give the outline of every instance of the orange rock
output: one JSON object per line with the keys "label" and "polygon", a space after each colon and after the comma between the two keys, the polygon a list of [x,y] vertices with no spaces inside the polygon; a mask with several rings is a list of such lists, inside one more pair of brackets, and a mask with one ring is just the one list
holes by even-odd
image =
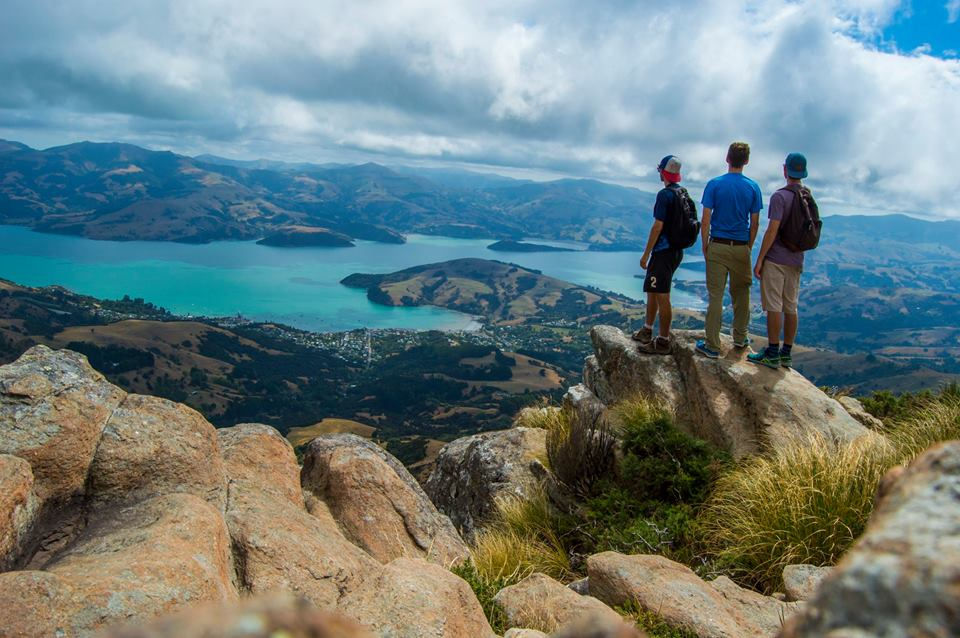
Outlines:
{"label": "orange rock", "polygon": [[171,493],[189,493],[201,497],[222,511],[226,501],[226,482],[215,429],[197,412],[187,406],[156,397],[129,394],[112,415],[103,431],[90,471],[88,498],[92,507],[97,508],[110,504],[127,503]]}
{"label": "orange rock", "polygon": [[343,595],[357,588],[364,578],[377,573],[382,566],[346,539],[332,519],[319,519],[306,512],[299,486],[299,470],[291,445],[274,429],[264,425],[244,424],[218,431],[229,481],[229,494],[226,517],[239,569],[240,587],[253,593],[288,591],[301,595],[322,608],[334,608]]}
{"label": "orange rock", "polygon": [[9,455],[0,455],[0,572],[9,569],[19,558],[26,535],[36,515],[37,507],[36,499],[32,493],[33,477],[28,461]]}
{"label": "orange rock", "polygon": [[44,566],[43,572],[25,571],[0,574],[0,634],[15,636],[54,636],[59,629],[66,636],[88,636],[96,629],[120,622],[141,621],[202,601],[236,599],[237,593],[232,583],[229,536],[220,513],[200,498],[186,494],[173,494],[154,498],[116,511],[92,523],[71,546]]}
{"label": "orange rock", "polygon": [[302,486],[325,503],[347,538],[384,563],[399,557],[418,557],[446,566],[461,562],[468,557],[469,551],[447,516],[438,512],[421,487],[400,462],[371,442],[350,433],[320,436],[307,445],[301,477]]}

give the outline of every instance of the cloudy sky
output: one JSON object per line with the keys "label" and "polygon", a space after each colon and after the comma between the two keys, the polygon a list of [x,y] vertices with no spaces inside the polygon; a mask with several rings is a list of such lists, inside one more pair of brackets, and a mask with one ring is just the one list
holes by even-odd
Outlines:
{"label": "cloudy sky", "polygon": [[653,167],[662,155],[675,152],[684,160],[685,178],[694,188],[724,169],[725,145],[736,139],[750,142],[754,150],[748,172],[768,191],[778,183],[784,154],[797,149],[809,155],[812,185],[827,212],[896,211],[936,217],[960,217],[960,0],[777,0],[583,1],[233,0],[0,0],[0,136],[42,148],[81,140],[124,141],[191,154],[207,152],[241,158],[467,166],[478,170],[542,177],[570,174],[650,188],[655,178]]}

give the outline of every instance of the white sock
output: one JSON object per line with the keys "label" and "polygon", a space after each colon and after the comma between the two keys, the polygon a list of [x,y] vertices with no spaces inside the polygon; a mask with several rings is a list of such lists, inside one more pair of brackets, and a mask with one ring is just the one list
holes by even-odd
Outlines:
{"label": "white sock", "polygon": [[645,324],[645,328],[652,331],[653,329],[653,325],[651,324]]}

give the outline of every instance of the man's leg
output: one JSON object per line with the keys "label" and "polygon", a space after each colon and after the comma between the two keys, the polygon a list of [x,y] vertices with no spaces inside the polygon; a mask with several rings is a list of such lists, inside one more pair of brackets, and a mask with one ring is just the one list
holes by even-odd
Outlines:
{"label": "man's leg", "polygon": [[794,313],[784,313],[783,330],[784,337],[783,344],[791,346],[794,344],[798,329],[798,314]]}
{"label": "man's leg", "polygon": [[748,327],[750,316],[750,291],[753,277],[750,250],[748,246],[733,246],[730,257],[730,290],[734,313],[733,324],[733,338],[736,343],[746,343],[748,336]]}
{"label": "man's leg", "polygon": [[711,243],[708,248],[708,254],[706,264],[706,282],[709,300],[705,324],[706,345],[712,350],[719,352],[721,347],[720,342],[720,335],[722,323],[723,297],[727,282],[728,271],[722,258],[722,252],[727,246],[716,243]]}
{"label": "man's leg", "polygon": [[768,344],[780,344],[780,333],[783,314],[779,312],[767,312],[767,319]]}
{"label": "man's leg", "polygon": [[[645,326],[648,328],[652,328],[658,312],[658,299],[661,295],[650,292],[647,295],[647,302]],[[661,316],[661,323],[662,321],[662,314]]]}
{"label": "man's leg", "polygon": [[659,293],[655,295],[650,295],[657,297],[657,305],[659,312],[660,319],[659,330],[659,336],[666,338],[669,337],[672,318],[672,307],[669,293]]}

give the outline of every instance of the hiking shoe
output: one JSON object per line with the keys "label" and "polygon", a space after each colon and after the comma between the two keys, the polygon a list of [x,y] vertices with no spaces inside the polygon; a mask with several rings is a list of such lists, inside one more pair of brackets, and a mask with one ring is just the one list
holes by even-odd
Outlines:
{"label": "hiking shoe", "polygon": [[642,344],[639,348],[641,352],[649,354],[664,355],[670,354],[672,350],[672,340],[666,337],[658,336],[650,342],[646,344]]}
{"label": "hiking shoe", "polygon": [[639,330],[633,334],[632,339],[638,341],[642,345],[650,344],[653,340],[653,330],[644,326]]}
{"label": "hiking shoe", "polygon": [[785,354],[781,351],[779,358],[780,366],[788,369],[792,368],[792,358],[791,354]]}
{"label": "hiking shoe", "polygon": [[704,340],[699,340],[696,344],[695,350],[705,356],[709,358],[716,359],[720,357],[720,353],[712,349],[708,346]]}
{"label": "hiking shoe", "polygon": [[747,355],[747,360],[753,363],[765,366],[772,369],[776,369],[780,367],[781,363],[781,358],[778,351],[775,353],[771,353],[769,349],[766,349],[759,353]]}
{"label": "hiking shoe", "polygon": [[735,348],[739,349],[743,349],[747,348],[750,344],[752,340],[748,337],[747,337],[741,342],[734,340],[733,344]]}

